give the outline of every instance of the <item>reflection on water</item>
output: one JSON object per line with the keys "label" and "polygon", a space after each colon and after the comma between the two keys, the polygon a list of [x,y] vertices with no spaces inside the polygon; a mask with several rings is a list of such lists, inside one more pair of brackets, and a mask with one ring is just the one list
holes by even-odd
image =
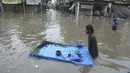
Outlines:
{"label": "reflection on water", "polygon": [[76,9],[77,7],[76,11],[77,9],[76,14],[76,27],[79,23],[78,24],[79,18],[79,5],[81,4],[77,3],[77,5]]}
{"label": "reflection on water", "polygon": [[130,68],[130,62],[129,64],[130,58],[130,54],[129,56],[130,50],[129,51],[130,45],[130,40],[129,36],[130,36],[129,30],[130,32],[129,20],[120,20],[120,25],[119,23],[118,31],[114,33],[111,29],[108,18],[104,18],[94,17],[91,18],[87,16],[81,16],[77,14],[76,16],[65,13],[63,14],[53,10],[51,9],[46,12],[40,14],[36,13],[16,14],[7,14],[3,17],[1,17],[0,22],[0,69],[0,73],[37,73],[66,73],[80,73],[79,68],[79,67],[69,63],[58,62],[45,60],[43,58],[42,60],[36,59],[28,58],[28,55],[31,49],[32,48],[37,44],[44,40],[52,41],[54,42],[71,43],[75,44],[76,40],[81,40],[86,43],[84,44],[87,45],[88,43],[87,36],[84,32],[85,26],[90,23],[94,26],[96,37],[97,35],[98,42],[98,46],[100,51],[100,55],[98,60],[97,61],[95,66],[91,69],[90,73],[102,73],[106,72],[111,73],[127,73]]}
{"label": "reflection on water", "polygon": [[64,38],[62,36],[60,24],[59,25],[60,20],[57,18],[59,17],[56,11],[55,11],[51,9],[49,10],[48,10],[47,14],[48,18],[47,16],[47,21],[45,25],[44,24],[45,30],[45,37],[44,37],[47,41],[58,42],[64,42]]}

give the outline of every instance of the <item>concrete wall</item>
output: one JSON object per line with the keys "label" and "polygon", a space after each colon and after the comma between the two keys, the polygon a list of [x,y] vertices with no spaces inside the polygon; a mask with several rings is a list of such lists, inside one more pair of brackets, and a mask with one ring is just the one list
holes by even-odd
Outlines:
{"label": "concrete wall", "polygon": [[87,15],[88,16],[92,15],[91,11],[93,11],[93,4],[91,3],[92,4],[86,3],[80,3],[80,7],[78,8],[80,8],[79,12],[80,10],[79,14],[83,15]]}
{"label": "concrete wall", "polygon": [[[13,5],[4,4],[3,7],[4,7],[4,11],[7,13],[10,12],[23,13],[25,9],[25,12],[28,12],[26,13],[31,12],[41,12],[41,6],[39,5],[33,6],[35,5],[24,5],[23,7],[23,4],[19,4]],[[42,6],[42,10],[45,10],[46,7],[44,6]]]}

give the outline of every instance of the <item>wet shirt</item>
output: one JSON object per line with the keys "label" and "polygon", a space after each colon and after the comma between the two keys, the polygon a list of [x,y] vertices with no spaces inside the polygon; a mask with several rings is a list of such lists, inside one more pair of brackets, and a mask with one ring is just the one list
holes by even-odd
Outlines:
{"label": "wet shirt", "polygon": [[98,51],[97,42],[96,38],[94,34],[92,34],[92,35],[88,37],[88,46],[89,52],[92,57],[93,58],[97,58],[98,56]]}
{"label": "wet shirt", "polygon": [[110,16],[110,18],[114,18],[115,17],[115,13],[113,11]]}

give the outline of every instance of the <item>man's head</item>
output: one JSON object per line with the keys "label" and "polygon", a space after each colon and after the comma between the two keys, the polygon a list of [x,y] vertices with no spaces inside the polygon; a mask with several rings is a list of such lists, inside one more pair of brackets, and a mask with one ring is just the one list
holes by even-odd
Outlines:
{"label": "man's head", "polygon": [[113,22],[116,22],[118,20],[114,19]]}
{"label": "man's head", "polygon": [[94,30],[92,25],[90,24],[89,23],[86,27],[86,34],[89,34],[90,35],[94,33]]}

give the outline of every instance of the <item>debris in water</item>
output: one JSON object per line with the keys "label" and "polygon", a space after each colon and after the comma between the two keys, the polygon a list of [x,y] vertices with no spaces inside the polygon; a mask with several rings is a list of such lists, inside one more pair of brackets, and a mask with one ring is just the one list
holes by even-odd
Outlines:
{"label": "debris in water", "polygon": [[17,57],[23,56],[22,55],[26,52],[24,52],[22,53]]}
{"label": "debris in water", "polygon": [[35,65],[36,69],[38,66],[39,65]]}

